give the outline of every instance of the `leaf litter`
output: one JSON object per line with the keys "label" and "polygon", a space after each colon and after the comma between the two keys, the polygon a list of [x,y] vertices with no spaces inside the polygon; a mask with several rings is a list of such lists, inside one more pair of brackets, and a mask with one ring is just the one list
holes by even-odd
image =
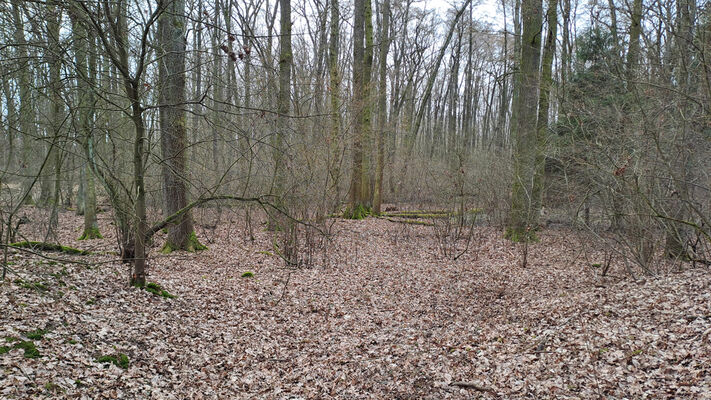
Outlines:
{"label": "leaf litter", "polygon": [[[99,214],[104,240],[76,241],[82,220],[69,213],[61,214],[59,240],[63,244],[95,252],[89,256],[63,256],[64,260],[91,262],[94,266],[46,260],[24,252],[12,254],[15,275],[0,286],[0,346],[8,350],[0,355],[0,398],[176,398],[356,399],[375,398],[459,399],[470,398],[711,398],[711,278],[708,269],[688,269],[638,281],[623,277],[622,266],[614,266],[605,278],[590,264],[603,259],[603,247],[563,228],[543,231],[539,242],[529,245],[527,267],[521,268],[521,247],[502,239],[499,229],[479,226],[475,242],[465,256],[455,261],[440,257],[431,227],[399,224],[384,220],[338,221],[334,226],[337,231],[322,265],[290,270],[273,254],[271,232],[255,231],[256,241],[248,241],[234,225],[225,224],[213,229],[198,229],[198,236],[209,240],[209,250],[194,254],[177,252],[167,256],[159,254],[161,238],[153,242],[148,277],[176,297],[167,299],[127,285],[128,267],[115,261],[115,233],[111,232],[108,215]],[[29,358],[14,343],[32,340],[41,357]],[[17,278],[24,282],[43,282],[49,290],[43,291],[12,282]],[[122,363],[96,361],[125,355]],[[246,270],[254,273],[250,279],[241,278]]]}

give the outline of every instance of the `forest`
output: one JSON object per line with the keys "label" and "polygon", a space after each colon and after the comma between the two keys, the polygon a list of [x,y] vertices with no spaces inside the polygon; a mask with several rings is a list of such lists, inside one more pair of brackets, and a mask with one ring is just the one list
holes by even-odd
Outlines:
{"label": "forest", "polygon": [[711,398],[711,3],[693,0],[116,0],[2,0],[0,12],[0,398],[161,399],[541,399]]}

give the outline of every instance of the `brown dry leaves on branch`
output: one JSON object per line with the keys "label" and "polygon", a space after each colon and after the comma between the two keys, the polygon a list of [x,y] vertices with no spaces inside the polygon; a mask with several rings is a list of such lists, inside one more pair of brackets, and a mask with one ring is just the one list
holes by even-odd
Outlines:
{"label": "brown dry leaves on branch", "polygon": [[[271,252],[270,232],[258,232],[256,242],[244,241],[240,220],[235,216],[213,231],[197,231],[211,249],[198,254],[158,255],[160,237],[153,246],[148,280],[158,282],[177,298],[166,299],[126,285],[127,268],[109,254],[74,258],[97,263],[91,269],[79,264],[56,263],[19,253],[13,256],[15,274],[0,287],[0,343],[8,352],[0,355],[0,398],[267,398],[271,399],[370,398],[704,398],[711,397],[711,278],[708,270],[690,270],[636,282],[618,277],[602,278],[592,264],[604,258],[589,241],[569,231],[543,231],[540,242],[529,246],[527,269],[520,269],[520,248],[508,242],[493,228],[478,228],[476,241],[467,255],[455,262],[440,258],[430,227],[395,224],[383,220],[339,221],[327,264],[290,271]],[[106,240],[75,242],[82,221],[70,214],[62,214],[62,244],[108,252],[115,244],[106,214],[101,215]],[[42,338],[32,340],[42,357],[28,359],[15,344],[37,328],[47,331]],[[96,361],[99,356],[127,354],[128,368]],[[46,290],[27,284],[44,283]],[[249,270],[255,277],[240,277]]]}

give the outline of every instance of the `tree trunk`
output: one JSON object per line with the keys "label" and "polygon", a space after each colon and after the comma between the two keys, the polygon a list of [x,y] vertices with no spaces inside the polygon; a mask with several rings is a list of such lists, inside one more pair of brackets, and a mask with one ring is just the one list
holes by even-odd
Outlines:
{"label": "tree trunk", "polygon": [[341,144],[340,91],[341,78],[338,64],[339,52],[339,46],[340,12],[338,0],[329,0],[331,15],[329,45],[330,99],[331,108],[330,129],[330,151],[329,174],[332,182],[332,186],[335,190],[336,208],[340,206],[340,193],[341,156],[340,152]]}
{"label": "tree trunk", "polygon": [[[81,209],[84,216],[84,229],[78,240],[102,238],[98,226],[96,212],[96,199],[94,177],[90,164],[89,158],[93,150],[93,142],[92,133],[95,102],[94,96],[91,86],[96,85],[96,53],[93,44],[93,40],[89,39],[86,28],[77,15],[75,10],[70,10],[69,14],[72,22],[73,45],[74,49],[77,78],[77,88],[79,93],[78,106],[80,135],[82,146],[88,161],[82,163],[80,190],[81,201],[77,205],[77,210]],[[91,47],[87,65],[87,41]]]}
{"label": "tree trunk", "polygon": [[[23,183],[22,186],[24,193],[30,190],[33,183],[31,165],[33,159],[31,141],[35,139],[36,135],[36,130],[30,84],[31,86],[31,71],[29,61],[28,47],[23,27],[23,20],[20,11],[21,0],[12,0],[12,10],[14,26],[14,39],[17,45],[17,53],[19,78],[18,80],[20,105],[19,106],[19,126],[21,130],[22,140],[22,151],[19,171],[19,175]],[[25,204],[32,204],[33,200],[31,194],[25,197]]]}
{"label": "tree trunk", "polygon": [[381,213],[383,185],[383,180],[385,156],[385,137],[390,135],[387,114],[387,88],[386,84],[387,74],[387,58],[389,50],[390,42],[389,32],[390,28],[390,0],[384,0],[382,12],[382,23],[380,27],[379,69],[378,108],[378,122],[379,128],[377,134],[377,153],[373,205],[373,211],[376,215]]}
{"label": "tree trunk", "polygon": [[[277,108],[278,112],[277,121],[277,128],[273,140],[272,156],[274,164],[274,185],[273,194],[279,198],[278,205],[283,206],[283,197],[285,193],[286,185],[286,169],[284,164],[286,147],[284,142],[288,136],[289,126],[289,116],[291,97],[291,73],[293,60],[291,31],[292,27],[291,16],[291,5],[290,0],[279,0],[280,12],[280,37],[279,41],[280,45],[279,60],[279,89],[277,99]],[[277,227],[272,219],[270,223],[272,229]]]}
{"label": "tree trunk", "polygon": [[537,154],[540,148],[536,126],[538,100],[540,49],[542,25],[542,0],[523,0],[522,6],[523,22],[523,31],[521,45],[520,77],[516,81],[519,88],[514,99],[513,119],[517,122],[512,127],[511,137],[515,138],[514,159],[514,172],[511,208],[506,236],[514,241],[527,241],[531,239],[534,231],[537,227],[540,210],[536,208],[536,203],[533,199],[534,188],[538,183],[536,177],[536,168]]}
{"label": "tree trunk", "polygon": [[[186,25],[184,0],[172,0],[163,12],[158,22],[159,54],[159,104],[161,143],[163,160],[162,167],[165,195],[165,215],[171,215],[188,205],[188,201],[185,180],[187,179],[186,152],[187,135],[186,131],[187,121],[185,110],[185,87],[186,83],[185,60],[186,43],[184,33]],[[198,242],[194,231],[191,212],[182,213],[178,220],[169,226],[167,240],[162,251],[168,253],[175,250],[198,251],[206,248]]]}
{"label": "tree trunk", "polygon": [[365,87],[365,50],[364,46],[365,34],[365,2],[370,0],[354,0],[353,50],[353,90],[352,111],[353,125],[354,129],[352,143],[353,161],[352,161],[349,209],[347,213],[349,217],[359,219],[367,216],[367,200],[364,196],[362,183],[363,167],[363,148],[366,138],[366,134],[363,130],[363,112],[366,92]]}
{"label": "tree trunk", "polygon": [[548,30],[546,36],[546,40],[543,51],[540,83],[539,104],[537,124],[537,138],[536,142],[539,148],[536,152],[536,164],[532,200],[534,203],[534,210],[540,210],[542,206],[543,200],[544,171],[545,161],[544,148],[547,141],[550,104],[550,94],[553,83],[552,74],[553,59],[555,54],[557,34],[557,0],[549,0],[548,10],[546,15]]}

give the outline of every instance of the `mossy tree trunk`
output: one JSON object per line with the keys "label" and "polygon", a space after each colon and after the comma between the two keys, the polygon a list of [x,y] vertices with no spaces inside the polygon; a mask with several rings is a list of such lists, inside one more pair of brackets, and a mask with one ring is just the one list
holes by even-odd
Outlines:
{"label": "mossy tree trunk", "polygon": [[512,199],[506,236],[515,241],[526,241],[532,238],[532,233],[537,227],[540,210],[537,203],[534,199],[535,187],[540,184],[540,177],[535,173],[537,169],[536,163],[539,159],[538,154],[540,147],[536,121],[537,121],[540,52],[542,24],[542,0],[522,0],[523,30],[521,44],[520,69],[519,76],[515,83],[519,86],[515,99],[512,118],[516,122],[512,127],[511,137],[515,139],[514,156],[514,169]]}
{"label": "mossy tree trunk", "polygon": [[[171,215],[188,205],[187,190],[185,182],[187,177],[186,158],[185,152],[187,143],[185,103],[186,76],[185,67],[185,52],[186,48],[185,33],[185,0],[174,0],[169,3],[158,20],[159,58],[159,108],[161,135],[162,161],[162,171],[165,194],[165,215]],[[169,226],[167,241],[163,249],[164,253],[177,250],[197,251],[205,248],[197,239],[194,231],[191,213],[189,211],[182,214],[178,220]]]}
{"label": "mossy tree trunk", "polygon": [[328,62],[329,67],[330,91],[329,92],[331,108],[330,129],[330,149],[331,159],[329,165],[330,170],[329,173],[333,188],[335,192],[336,204],[335,208],[338,208],[340,204],[340,179],[341,171],[340,167],[341,159],[340,151],[341,129],[340,106],[341,108],[340,95],[340,88],[341,78],[338,61],[339,55],[339,40],[340,12],[338,0],[330,0],[330,15],[331,13]]}

